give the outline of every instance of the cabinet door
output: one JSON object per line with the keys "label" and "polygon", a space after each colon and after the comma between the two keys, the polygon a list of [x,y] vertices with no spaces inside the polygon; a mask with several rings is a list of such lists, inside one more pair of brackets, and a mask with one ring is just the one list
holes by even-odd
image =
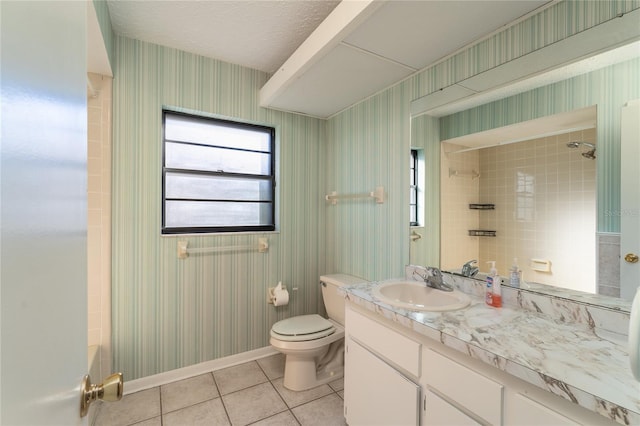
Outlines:
{"label": "cabinet door", "polygon": [[430,390],[427,388],[425,398],[426,406],[426,410],[423,423],[424,426],[472,426],[480,424]]}
{"label": "cabinet door", "polygon": [[349,426],[368,425],[418,425],[419,418],[420,387],[384,361],[353,340],[348,337],[345,358],[345,416]]}
{"label": "cabinet door", "polygon": [[514,394],[516,395],[505,404],[505,424],[517,426],[551,425],[558,426],[578,425],[578,423],[551,409],[521,394]]}

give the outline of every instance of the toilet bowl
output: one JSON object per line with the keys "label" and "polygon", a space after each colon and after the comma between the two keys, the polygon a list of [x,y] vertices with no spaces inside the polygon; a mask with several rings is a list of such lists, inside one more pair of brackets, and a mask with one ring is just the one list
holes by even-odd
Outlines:
{"label": "toilet bowl", "polygon": [[296,316],[278,322],[273,325],[270,334],[270,344],[286,356],[285,362],[284,385],[287,389],[298,391],[306,390],[337,379],[343,376],[344,368],[344,297],[336,291],[340,287],[365,281],[360,278],[343,274],[335,274],[320,277],[323,298],[329,319],[324,318],[317,314]]}

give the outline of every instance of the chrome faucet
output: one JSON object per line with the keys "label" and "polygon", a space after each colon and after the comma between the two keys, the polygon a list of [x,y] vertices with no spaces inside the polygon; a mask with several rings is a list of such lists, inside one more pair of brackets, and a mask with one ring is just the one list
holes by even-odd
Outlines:
{"label": "chrome faucet", "polygon": [[466,263],[462,266],[461,274],[466,277],[474,277],[479,271],[479,269],[477,265],[477,260],[471,260]]}
{"label": "chrome faucet", "polygon": [[418,276],[424,280],[425,284],[429,287],[440,290],[449,292],[453,291],[453,287],[450,285],[444,282],[443,277],[441,272],[438,268],[434,267],[427,267],[428,274],[422,275],[418,272],[414,270],[413,274]]}

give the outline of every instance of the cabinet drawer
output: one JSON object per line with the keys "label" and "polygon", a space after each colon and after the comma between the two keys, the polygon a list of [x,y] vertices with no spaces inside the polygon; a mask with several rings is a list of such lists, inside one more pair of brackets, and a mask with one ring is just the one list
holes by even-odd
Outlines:
{"label": "cabinet drawer", "polygon": [[479,425],[479,423],[434,393],[430,389],[425,392],[426,410],[423,426],[474,426]]}
{"label": "cabinet drawer", "polygon": [[347,333],[353,338],[415,377],[420,377],[421,344],[404,336],[395,331],[352,310],[347,308],[345,321],[347,329]]}
{"label": "cabinet drawer", "polygon": [[503,386],[472,370],[451,360],[432,350],[424,350],[424,381],[431,387],[437,390],[439,394],[453,401],[491,424],[498,425],[502,423],[502,398]]}
{"label": "cabinet drawer", "polygon": [[549,425],[562,426],[577,426],[578,423],[551,409],[521,394],[516,394],[513,398],[508,400],[505,407],[505,424],[517,426]]}

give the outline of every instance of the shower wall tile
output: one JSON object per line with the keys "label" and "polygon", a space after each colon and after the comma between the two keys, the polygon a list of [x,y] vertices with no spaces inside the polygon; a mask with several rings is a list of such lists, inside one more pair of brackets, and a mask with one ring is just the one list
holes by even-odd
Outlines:
{"label": "shower wall tile", "polygon": [[[595,191],[596,172],[595,161],[580,155],[587,149],[581,148],[572,149],[565,146],[568,141],[589,141],[595,144],[595,129],[569,133],[488,148],[479,149],[480,174],[479,199],[481,203],[494,203],[497,209],[480,212],[480,229],[497,230],[497,237],[479,237],[479,257],[481,271],[487,271],[486,262],[495,259],[500,274],[507,277],[514,258],[518,258],[525,280],[589,292],[596,292],[596,243],[595,238],[596,216]],[[541,259],[551,261],[551,272],[539,272],[532,269],[530,259]]]}
{"label": "shower wall tile", "polygon": [[[111,171],[110,157],[111,141],[112,78],[95,74],[88,75],[97,91],[97,96],[88,98],[88,163],[87,167],[88,181],[87,193],[88,207],[87,251],[88,315],[88,344],[101,346],[98,356],[102,378],[110,373],[110,365],[104,361],[110,359],[111,343],[111,305],[110,301],[111,281],[111,254],[110,250],[111,232],[111,189],[110,185]],[[95,377],[94,381],[99,381],[100,377]]]}
{"label": "shower wall tile", "polygon": [[[484,172],[480,169],[479,150],[460,153],[454,151],[464,148],[448,143],[441,143],[441,196],[440,200],[441,208],[441,220],[440,225],[442,238],[441,243],[441,258],[440,267],[445,270],[460,269],[464,263],[474,259],[478,259],[479,247],[481,237],[470,237],[467,231],[480,229],[480,216],[488,213],[482,211],[469,209],[469,204],[480,203],[480,180],[485,179]],[[474,173],[481,173],[480,178],[474,177]]]}

